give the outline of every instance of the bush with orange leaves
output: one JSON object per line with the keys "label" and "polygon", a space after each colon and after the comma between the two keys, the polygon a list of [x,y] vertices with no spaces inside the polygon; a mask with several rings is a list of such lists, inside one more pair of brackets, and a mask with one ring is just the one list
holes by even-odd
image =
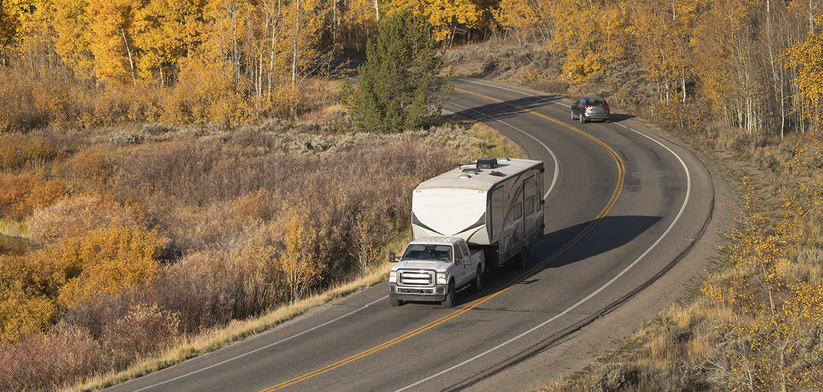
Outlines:
{"label": "bush with orange leaves", "polygon": [[0,217],[4,217],[19,220],[31,215],[35,208],[39,206],[48,206],[65,194],[65,187],[60,180],[48,180],[39,175],[22,174],[18,175],[0,173]]}

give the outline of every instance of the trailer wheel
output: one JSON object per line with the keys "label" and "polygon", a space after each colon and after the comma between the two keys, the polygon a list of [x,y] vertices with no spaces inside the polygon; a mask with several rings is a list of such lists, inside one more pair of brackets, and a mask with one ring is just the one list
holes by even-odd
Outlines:
{"label": "trailer wheel", "polygon": [[525,269],[530,263],[530,248],[527,244],[521,251],[517,259],[517,267],[520,269]]}
{"label": "trailer wheel", "polygon": [[477,292],[481,291],[482,289],[482,271],[481,266],[478,266],[475,277],[472,281],[471,283],[471,287],[472,291]]}
{"label": "trailer wheel", "polygon": [[392,297],[390,297],[390,302],[392,306],[400,306],[402,303],[402,301],[394,298]]}
{"label": "trailer wheel", "polygon": [[451,308],[455,305],[456,301],[455,284],[453,280],[449,282],[448,292],[445,300],[440,303],[443,308]]}

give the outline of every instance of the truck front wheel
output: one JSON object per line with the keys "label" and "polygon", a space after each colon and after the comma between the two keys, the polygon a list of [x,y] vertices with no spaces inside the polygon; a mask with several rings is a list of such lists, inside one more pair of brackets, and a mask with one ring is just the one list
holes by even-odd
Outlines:
{"label": "truck front wheel", "polygon": [[402,302],[401,300],[397,299],[394,298],[390,296],[390,302],[392,306],[400,306]]}
{"label": "truck front wheel", "polygon": [[455,284],[453,280],[449,282],[448,292],[445,300],[440,303],[443,308],[451,308],[455,305],[456,301]]}

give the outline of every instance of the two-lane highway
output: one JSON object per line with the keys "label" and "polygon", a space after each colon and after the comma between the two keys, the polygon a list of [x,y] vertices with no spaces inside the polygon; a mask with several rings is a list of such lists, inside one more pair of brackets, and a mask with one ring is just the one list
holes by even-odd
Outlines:
{"label": "two-lane highway", "polygon": [[[505,379],[507,372],[534,357],[551,350],[576,332],[630,300],[672,268],[698,242],[711,215],[715,195],[711,175],[696,157],[681,146],[641,127],[626,117],[615,116],[615,122],[581,124],[570,119],[568,102],[557,97],[481,81],[458,78],[448,110],[489,124],[522,146],[529,158],[543,160],[547,169],[544,177],[546,236],[531,249],[531,266],[523,271],[504,266],[487,274],[480,293],[460,292],[457,308],[444,309],[432,304],[414,303],[392,308],[387,297],[387,283],[380,284],[313,310],[274,329],[216,351],[110,389],[114,391],[393,391],[486,390],[495,389],[520,390],[541,380],[546,383],[558,376],[549,371],[533,376],[543,380]],[[633,325],[638,320],[624,320]]]}

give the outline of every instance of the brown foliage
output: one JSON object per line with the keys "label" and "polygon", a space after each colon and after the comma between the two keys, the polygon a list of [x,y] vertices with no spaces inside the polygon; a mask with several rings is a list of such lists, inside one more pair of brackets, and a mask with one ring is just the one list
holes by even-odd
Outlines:
{"label": "brown foliage", "polygon": [[142,213],[133,205],[122,205],[116,202],[109,196],[94,194],[80,194],[62,198],[52,205],[36,209],[27,221],[31,238],[35,243],[47,244],[64,237],[80,237],[93,230],[101,230],[111,227],[126,227],[137,226],[142,218]]}
{"label": "brown foliage", "polygon": [[48,124],[48,114],[37,106],[36,94],[31,83],[20,73],[4,67],[0,71],[0,133],[7,132],[20,132],[42,127]]}
{"label": "brown foliage", "polygon": [[54,168],[55,174],[69,181],[71,185],[78,189],[104,189],[106,184],[115,171],[115,169],[106,154],[98,149],[86,148],[71,155],[65,159],[55,163]]}
{"label": "brown foliage", "polygon": [[20,169],[26,167],[34,168],[41,167],[46,161],[51,159],[58,154],[58,147],[55,141],[41,135],[6,134],[8,135],[0,135],[0,170],[6,171]]}
{"label": "brown foliage", "polygon": [[20,341],[0,346],[0,390],[15,391],[53,390],[80,382],[92,374],[96,374],[107,368],[107,356],[99,342],[95,341],[84,329],[60,323],[50,334],[28,334]]}

